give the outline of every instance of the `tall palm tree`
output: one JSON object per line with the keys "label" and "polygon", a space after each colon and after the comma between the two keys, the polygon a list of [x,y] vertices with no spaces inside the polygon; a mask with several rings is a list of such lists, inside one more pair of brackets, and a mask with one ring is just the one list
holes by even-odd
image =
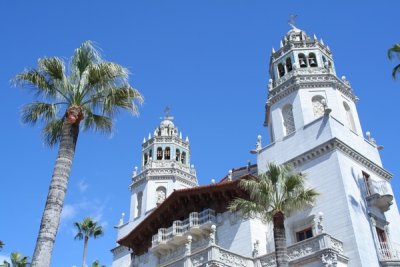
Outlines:
{"label": "tall palm tree", "polygon": [[90,237],[96,238],[102,235],[103,235],[103,231],[102,226],[98,225],[97,226],[97,222],[94,222],[91,217],[87,217],[81,222],[75,222],[74,224],[78,231],[75,237],[75,239],[79,239],[80,240],[84,239],[84,247],[83,254],[82,267],[85,267],[86,261],[86,256],[88,241]]}
{"label": "tall palm tree", "polygon": [[104,61],[99,52],[90,41],[86,41],[78,48],[74,52],[67,69],[65,62],[60,57],[47,57],[39,59],[37,68],[28,69],[14,77],[15,86],[27,86],[35,95],[38,101],[25,105],[22,110],[22,122],[34,124],[40,121],[44,124],[43,133],[44,139],[51,147],[59,142],[59,149],[52,176],[38,236],[32,262],[32,267],[49,267],[54,243],[59,224],[73,158],[81,123],[83,130],[91,129],[106,133],[111,132],[113,124],[112,119],[119,110],[127,110],[138,115],[137,104],[143,101],[141,94],[128,83],[128,70],[117,63]]}
{"label": "tall palm tree", "polygon": [[290,211],[298,210],[303,208],[307,205],[314,203],[318,194],[314,189],[305,188],[305,175],[299,172],[295,172],[289,165],[278,165],[274,163],[269,163],[267,171],[259,175],[258,179],[241,180],[239,185],[244,191],[248,193],[248,199],[238,198],[232,201],[229,208],[233,211],[240,210],[244,216],[250,216],[259,215],[264,219],[273,223],[273,229],[275,249],[275,254],[277,267],[288,267],[286,240],[284,223],[286,214]]}
{"label": "tall palm tree", "polygon": [[[395,55],[399,58],[400,56],[400,43],[393,45],[388,51],[388,57],[391,61],[393,59]],[[398,73],[400,73],[400,64],[399,64],[395,66],[392,71],[392,75],[393,79],[396,79]]]}

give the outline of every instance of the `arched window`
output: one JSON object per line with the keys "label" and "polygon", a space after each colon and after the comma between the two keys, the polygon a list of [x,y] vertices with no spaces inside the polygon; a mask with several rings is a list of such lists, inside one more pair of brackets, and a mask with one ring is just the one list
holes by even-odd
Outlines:
{"label": "arched window", "polygon": [[170,147],[166,147],[164,151],[164,159],[169,160],[170,158]]}
{"label": "arched window", "polygon": [[323,57],[322,55],[322,59],[323,67],[328,68],[328,65],[327,60],[324,55]]}
{"label": "arched window", "polygon": [[350,128],[353,132],[356,132],[355,124],[354,120],[353,115],[349,106],[346,102],[343,102],[344,110],[345,108],[347,120]]}
{"label": "arched window", "polygon": [[166,188],[163,186],[159,186],[156,190],[156,203],[157,207],[159,205],[165,200],[166,196]]}
{"label": "arched window", "polygon": [[281,77],[285,75],[285,71],[284,67],[282,63],[279,63],[278,65],[278,69],[279,77]]}
{"label": "arched window", "polygon": [[180,150],[178,149],[176,149],[176,154],[175,152],[176,160],[176,161],[180,161]]}
{"label": "arched window", "polygon": [[152,150],[150,148],[149,153],[149,160],[151,160],[153,156],[152,154]]}
{"label": "arched window", "polygon": [[148,161],[148,155],[146,152],[144,155],[144,165],[146,165]]}
{"label": "arched window", "polygon": [[299,62],[300,68],[306,68],[307,66],[307,62],[306,57],[305,55],[301,53],[301,54],[298,55]]}
{"label": "arched window", "polygon": [[186,164],[186,152],[182,152],[181,157],[181,162],[182,164]]}
{"label": "arched window", "polygon": [[137,209],[136,217],[140,217],[141,216],[142,206],[142,201],[143,193],[141,190],[139,193],[138,191],[137,198],[137,204],[136,211]]}
{"label": "arched window", "polygon": [[157,150],[157,160],[162,160],[163,156],[163,151],[161,147],[158,147]]}
{"label": "arched window", "polygon": [[324,110],[325,110],[323,102],[326,99],[320,95],[316,95],[312,97],[312,102],[314,117],[320,117],[324,115]]}
{"label": "arched window", "polygon": [[312,67],[318,67],[318,64],[316,59],[316,55],[314,53],[310,53],[308,57],[309,66]]}
{"label": "arched window", "polygon": [[286,66],[287,72],[291,72],[293,68],[292,67],[292,62],[290,57],[289,56],[286,60]]}
{"label": "arched window", "polygon": [[284,133],[285,136],[290,134],[295,131],[295,125],[292,107],[292,105],[288,104],[283,107],[282,112],[283,119]]}

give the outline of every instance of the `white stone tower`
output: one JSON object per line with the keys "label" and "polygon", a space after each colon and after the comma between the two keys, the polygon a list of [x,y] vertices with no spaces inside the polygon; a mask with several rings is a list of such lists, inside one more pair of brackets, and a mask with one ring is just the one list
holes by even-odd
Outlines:
{"label": "white stone tower", "polygon": [[[348,259],[348,266],[400,266],[400,261],[398,252],[400,244],[400,219],[398,209],[394,199],[391,184],[392,175],[382,167],[379,151],[382,147],[369,134],[364,138],[356,107],[357,98],[346,78],[337,76],[330,48],[320,39],[310,37],[303,31],[292,25],[292,29],[285,35],[277,52],[273,48],[270,63],[270,76],[266,106],[265,126],[269,128],[271,143],[261,149],[261,140],[258,141],[257,162],[260,171],[265,171],[267,162],[291,163],[300,171],[307,173],[309,185],[320,193],[316,205],[298,213],[288,214],[286,223],[288,246],[324,232],[329,234],[343,242],[343,253]],[[333,255],[321,255],[322,262],[334,264],[329,266],[341,266],[347,259],[340,259]],[[319,224],[314,223],[319,219]]]}
{"label": "white stone tower", "polygon": [[[129,220],[125,222],[121,219],[117,227],[117,241],[125,236],[134,228],[154,209],[164,201],[174,190],[198,186],[198,183],[194,166],[190,164],[190,146],[188,137],[182,139],[182,133],[178,133],[178,129],[173,122],[173,117],[169,116],[167,107],[166,115],[162,120],[160,124],[155,130],[153,135],[149,134],[148,139],[144,138],[142,146],[142,160],[140,172],[136,166],[129,187],[131,192],[130,213]],[[112,250],[114,258],[113,266],[129,266],[130,262],[130,255],[128,249],[122,246],[118,246]]]}

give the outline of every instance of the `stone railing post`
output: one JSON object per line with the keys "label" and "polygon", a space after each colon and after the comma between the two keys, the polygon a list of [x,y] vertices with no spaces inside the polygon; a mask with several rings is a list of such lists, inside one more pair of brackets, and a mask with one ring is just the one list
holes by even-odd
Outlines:
{"label": "stone railing post", "polygon": [[185,254],[184,267],[191,267],[192,265],[190,255],[191,257],[191,251],[192,237],[193,236],[189,235],[185,244]]}

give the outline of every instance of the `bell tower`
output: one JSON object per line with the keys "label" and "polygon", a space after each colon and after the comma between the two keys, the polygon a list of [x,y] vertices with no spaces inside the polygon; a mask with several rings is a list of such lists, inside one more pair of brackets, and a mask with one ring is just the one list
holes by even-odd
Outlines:
{"label": "bell tower", "polygon": [[[149,214],[167,198],[174,190],[199,186],[194,166],[190,162],[190,145],[188,137],[183,138],[181,132],[179,132],[173,121],[173,117],[169,115],[169,110],[167,107],[165,116],[161,120],[159,126],[154,130],[153,135],[149,133],[148,138],[144,138],[142,145],[142,156],[140,169],[135,167],[129,187],[131,194],[130,209],[130,213],[128,221],[124,222],[124,213],[116,227],[117,231],[117,241],[125,236],[134,228]],[[122,262],[130,262],[129,252],[126,247],[118,246],[112,250],[114,257],[114,263],[117,267]]]}
{"label": "bell tower", "polygon": [[276,51],[272,49],[269,68],[270,75],[264,125],[269,129],[270,143],[263,147],[259,136],[256,149],[258,170],[265,171],[268,162],[275,162],[279,164],[291,164],[298,170],[307,174],[309,185],[320,193],[316,205],[298,213],[286,214],[286,224],[288,246],[298,242],[299,233],[309,230],[309,236],[314,236],[319,233],[313,229],[312,222],[320,214],[324,214],[324,231],[343,242],[344,246],[344,255],[349,258],[348,266],[388,266],[389,262],[394,261],[400,266],[398,254],[400,241],[400,218],[391,185],[392,175],[383,168],[379,152],[383,147],[377,144],[369,132],[364,137],[356,106],[358,99],[345,76],[338,78],[331,50],[323,41],[315,36],[311,37],[292,23],[291,28],[280,42],[280,48]]}
{"label": "bell tower", "polygon": [[182,134],[174,124],[173,117],[169,115],[169,110],[167,107],[166,113],[158,127],[154,130],[153,134],[149,134],[148,139],[144,138],[142,146],[142,162],[140,172],[135,168],[130,186],[131,192],[131,203],[130,220],[136,220],[144,216],[150,211],[162,203],[165,198],[177,189],[187,188],[191,187],[198,186],[198,183],[194,166],[190,164],[190,147],[188,137],[182,139]]}

